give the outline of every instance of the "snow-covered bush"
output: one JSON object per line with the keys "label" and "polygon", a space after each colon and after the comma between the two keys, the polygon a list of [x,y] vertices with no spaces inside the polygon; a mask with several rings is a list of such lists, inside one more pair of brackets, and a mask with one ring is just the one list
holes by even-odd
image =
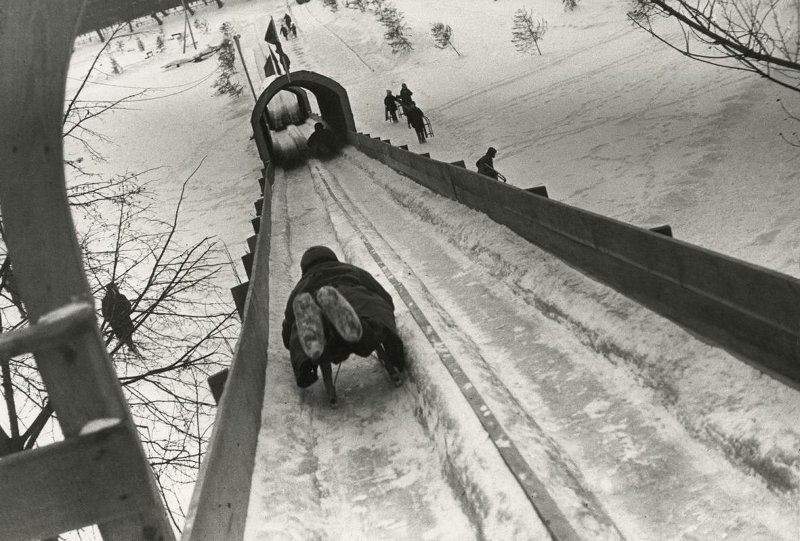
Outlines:
{"label": "snow-covered bush", "polygon": [[143,42],[140,37],[137,36],[136,41],[137,46],[140,51],[144,51],[145,50],[145,46]]}
{"label": "snow-covered bush", "polygon": [[208,34],[209,30],[207,21],[194,18],[194,23],[193,23],[195,28],[203,32],[204,34]]}
{"label": "snow-covered bush", "polygon": [[365,12],[369,6],[369,0],[345,0],[345,7],[353,9],[357,9],[363,12]]}
{"label": "snow-covered bush", "polygon": [[452,29],[450,26],[440,22],[437,22],[432,25],[431,31],[437,48],[444,49],[449,46],[456,52],[458,56],[462,56],[460,54],[454,46],[452,42]]}
{"label": "snow-covered bush", "polygon": [[336,0],[323,0],[323,5],[327,7],[332,11],[338,11],[338,1]]}
{"label": "snow-covered bush", "polygon": [[566,11],[573,11],[578,5],[578,0],[562,0],[565,10]]}
{"label": "snow-covered bush", "polygon": [[514,24],[512,30],[512,42],[518,51],[533,53],[534,48],[540,55],[542,54],[540,49],[538,43],[543,37],[547,29],[547,22],[543,19],[534,19],[533,13],[521,8],[515,12],[514,19]]}
{"label": "snow-covered bush", "polygon": [[165,50],[165,44],[164,35],[162,31],[156,38],[156,40],[155,47],[157,52],[164,52]]}

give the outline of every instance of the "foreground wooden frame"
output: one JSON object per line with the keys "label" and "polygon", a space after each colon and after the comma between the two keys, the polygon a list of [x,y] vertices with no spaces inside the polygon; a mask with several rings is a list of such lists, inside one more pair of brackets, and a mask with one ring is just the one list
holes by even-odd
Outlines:
{"label": "foreground wooden frame", "polygon": [[[0,459],[0,540],[46,537],[96,523],[106,540],[170,540],[174,538],[154,479],[95,319],[91,319],[41,343],[23,336],[33,353],[66,442]],[[4,0],[0,18],[0,92],[0,204],[7,245],[21,297],[27,309],[35,334],[38,320],[71,306],[93,306],[94,302],[85,274],[66,195],[62,143],[62,121],[67,71],[75,34],[85,0]],[[99,420],[105,428],[86,431]],[[43,335],[53,329],[48,325],[39,325]]]}

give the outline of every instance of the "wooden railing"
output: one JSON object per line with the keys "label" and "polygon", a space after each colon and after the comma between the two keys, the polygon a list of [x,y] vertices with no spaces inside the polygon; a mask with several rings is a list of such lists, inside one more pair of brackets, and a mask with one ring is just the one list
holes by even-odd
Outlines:
{"label": "wooden railing", "polygon": [[262,182],[263,198],[258,206],[260,218],[252,265],[249,273],[250,281],[236,288],[247,292],[242,311],[242,327],[221,397],[209,445],[195,487],[183,537],[184,541],[226,540],[237,541],[243,539],[248,507],[258,434],[260,429],[268,353],[269,323],[269,271],[271,224],[271,187],[274,176],[272,167],[267,165]]}
{"label": "wooden railing", "polygon": [[382,162],[435,192],[485,214],[497,222],[591,276],[709,340],[741,356],[754,366],[790,385],[800,388],[800,279],[742,261],[642,228],[589,212],[495,180],[459,166],[435,160],[366,135],[352,133],[349,141],[367,155]]}
{"label": "wooden railing", "polygon": [[13,263],[17,286],[32,325],[26,330],[3,334],[0,355],[10,356],[32,351],[66,441],[0,458],[0,540],[43,538],[97,523],[104,540],[170,540],[174,537],[150,468],[96,322],[93,299],[83,267],[65,190],[62,139],[62,119],[67,68],[84,0],[5,0],[0,10],[0,203],[8,255]]}

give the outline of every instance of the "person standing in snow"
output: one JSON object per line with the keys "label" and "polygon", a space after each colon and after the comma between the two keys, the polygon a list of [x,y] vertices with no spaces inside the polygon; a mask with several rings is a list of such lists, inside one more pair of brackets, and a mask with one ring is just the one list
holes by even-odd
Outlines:
{"label": "person standing in snow", "polygon": [[496,149],[493,147],[489,147],[485,155],[478,160],[477,159],[476,166],[479,174],[487,176],[496,180],[501,179],[506,183],[506,179],[495,169],[494,170],[493,160],[497,153]]}
{"label": "person standing in snow", "polygon": [[294,38],[295,37],[296,39],[297,35],[297,30],[296,25],[292,22],[289,26],[289,28]]}
{"label": "person standing in snow", "polygon": [[104,320],[108,322],[114,336],[121,342],[125,344],[131,353],[139,357],[142,357],[132,339],[134,329],[134,325],[131,318],[132,308],[131,304],[127,297],[119,292],[118,286],[114,282],[110,282],[106,287],[106,292],[101,302],[101,312]]}
{"label": "person standing in snow", "polygon": [[288,27],[290,27],[292,23],[292,21],[291,16],[287,13],[286,12],[283,18],[284,24]]}
{"label": "person standing in snow", "polygon": [[288,31],[285,25],[281,25],[280,32],[285,41],[286,40],[288,36]]}
{"label": "person standing in snow", "polygon": [[417,107],[415,102],[411,101],[410,106],[406,113],[406,115],[410,124],[414,129],[417,135],[419,143],[426,143],[424,120],[424,113]]}
{"label": "person standing in snow", "polygon": [[[408,110],[411,106],[413,92],[407,87],[406,83],[402,83],[400,91],[397,98],[402,108],[403,114],[407,116]],[[411,128],[411,123],[409,119],[408,124]]]}
{"label": "person standing in snow", "polygon": [[397,113],[397,104],[396,97],[392,93],[392,91],[387,89],[387,94],[384,99],[385,109],[385,120],[388,121],[390,120],[394,123],[398,122]]}
{"label": "person standing in snow", "polygon": [[301,277],[288,298],[282,328],[283,343],[288,350],[297,385],[304,389],[318,380],[317,367],[321,368],[328,398],[332,407],[337,405],[335,389],[333,385],[331,364],[339,364],[353,354],[367,358],[374,350],[397,386],[402,382],[400,374],[405,368],[404,349],[396,327],[392,297],[369,272],[359,267],[340,261],[332,250],[324,246],[312,246],[306,250],[300,261]]}

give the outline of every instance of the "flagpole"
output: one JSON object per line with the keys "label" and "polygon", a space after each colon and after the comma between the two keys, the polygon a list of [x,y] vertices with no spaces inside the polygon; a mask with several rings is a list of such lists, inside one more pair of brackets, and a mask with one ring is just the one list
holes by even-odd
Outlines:
{"label": "flagpole", "polygon": [[233,36],[239,55],[242,64],[254,99],[257,103],[258,100],[246,64],[240,47],[239,38],[239,34]]}

